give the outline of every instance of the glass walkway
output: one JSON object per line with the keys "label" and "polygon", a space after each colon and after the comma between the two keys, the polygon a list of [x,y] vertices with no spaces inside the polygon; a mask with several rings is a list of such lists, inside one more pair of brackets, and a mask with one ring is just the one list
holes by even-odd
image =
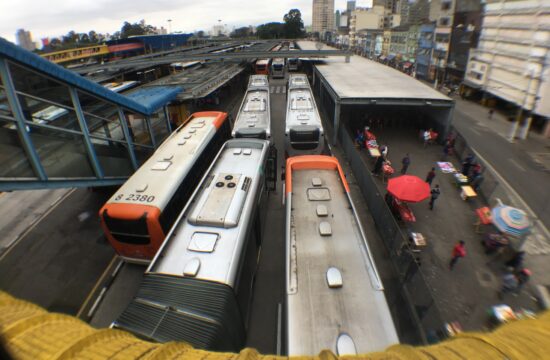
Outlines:
{"label": "glass walkway", "polygon": [[182,89],[178,87],[158,87],[141,89],[128,96],[118,94],[50,62],[1,38],[0,39],[0,191],[24,189],[100,186],[121,184],[144,162],[171,131],[166,106]]}

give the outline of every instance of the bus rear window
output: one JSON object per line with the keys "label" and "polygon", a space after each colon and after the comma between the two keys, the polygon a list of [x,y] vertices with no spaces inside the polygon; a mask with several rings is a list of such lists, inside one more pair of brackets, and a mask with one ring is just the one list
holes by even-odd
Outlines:
{"label": "bus rear window", "polygon": [[308,150],[315,149],[318,145],[320,132],[318,128],[313,130],[302,130],[298,131],[294,130],[290,130],[290,142],[293,148],[300,150]]}
{"label": "bus rear window", "polygon": [[293,142],[318,142],[319,138],[319,129],[307,130],[292,130],[291,128],[290,133],[290,141]]}
{"label": "bus rear window", "polygon": [[114,239],[122,243],[141,245],[150,244],[150,237],[147,226],[147,211],[138,219],[134,220],[130,220],[114,218],[109,216],[108,210],[104,210],[102,217],[110,233]]}

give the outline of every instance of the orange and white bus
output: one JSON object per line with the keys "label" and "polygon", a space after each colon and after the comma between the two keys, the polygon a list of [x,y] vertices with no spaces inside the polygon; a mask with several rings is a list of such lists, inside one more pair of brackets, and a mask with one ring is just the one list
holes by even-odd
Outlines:
{"label": "orange and white bus", "polygon": [[227,113],[210,111],[195,113],[181,126],[172,133],[155,152],[118,190],[99,211],[101,225],[109,241],[119,255],[127,262],[148,263],[152,259],[163,242],[165,237],[222,145],[230,136],[230,126]]}
{"label": "orange and white bus", "polygon": [[269,71],[270,59],[258,59],[255,64],[255,73],[259,75],[269,75]]}
{"label": "orange and white bus", "polygon": [[286,251],[285,312],[285,343],[288,356],[301,356],[318,353],[325,348],[336,354],[356,355],[382,350],[399,341],[392,315],[385,297],[383,283],[379,276],[366,236],[355,208],[343,170],[335,157],[320,155],[305,155],[287,158],[285,172],[286,215],[285,242]]}

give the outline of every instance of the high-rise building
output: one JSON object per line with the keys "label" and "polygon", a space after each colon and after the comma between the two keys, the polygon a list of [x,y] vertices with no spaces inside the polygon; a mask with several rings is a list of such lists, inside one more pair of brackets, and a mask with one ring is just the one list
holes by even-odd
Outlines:
{"label": "high-rise building", "polygon": [[354,0],[348,0],[347,2],[347,6],[346,8],[347,12],[353,12],[356,8],[356,1]]}
{"label": "high-rise building", "polygon": [[390,28],[398,26],[401,24],[401,3],[408,0],[373,0],[373,7],[380,6],[384,7],[384,28]]}
{"label": "high-rise building", "polygon": [[32,51],[36,49],[36,45],[35,44],[32,40],[32,36],[30,32],[31,31],[26,31],[23,29],[18,29],[16,33],[16,41],[17,45],[27,50]]}
{"label": "high-rise building", "polygon": [[401,4],[401,24],[420,24],[425,23],[429,21],[430,4],[430,0],[404,0]]}
{"label": "high-rise building", "polygon": [[333,31],[335,27],[334,24],[334,0],[313,0],[312,23],[312,31],[319,34],[322,38],[326,32]]}

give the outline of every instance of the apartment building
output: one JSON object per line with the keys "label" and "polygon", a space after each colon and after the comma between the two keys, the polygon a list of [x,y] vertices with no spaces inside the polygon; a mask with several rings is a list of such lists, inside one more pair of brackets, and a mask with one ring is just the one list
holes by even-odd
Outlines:
{"label": "apartment building", "polygon": [[549,63],[550,35],[550,3],[546,1],[500,1],[486,4],[478,47],[471,51],[464,82],[467,97],[477,91],[481,92],[485,98],[494,98],[522,109],[524,117],[522,133],[526,135],[531,125],[550,138],[549,118],[550,114],[550,67]]}

